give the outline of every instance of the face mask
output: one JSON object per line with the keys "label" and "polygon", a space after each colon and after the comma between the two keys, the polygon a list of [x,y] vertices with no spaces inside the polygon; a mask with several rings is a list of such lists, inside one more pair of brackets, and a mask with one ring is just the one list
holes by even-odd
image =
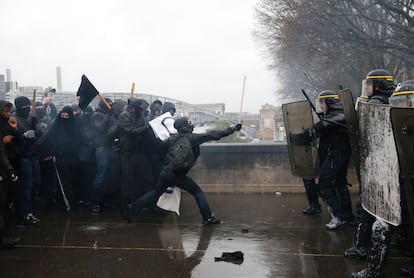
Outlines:
{"label": "face mask", "polygon": [[30,112],[30,107],[22,107],[24,108],[20,108],[16,110],[17,114],[25,118],[27,118]]}

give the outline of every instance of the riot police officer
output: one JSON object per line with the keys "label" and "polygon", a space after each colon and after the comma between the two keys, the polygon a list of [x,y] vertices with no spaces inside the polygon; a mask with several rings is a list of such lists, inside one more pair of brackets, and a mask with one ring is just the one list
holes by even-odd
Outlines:
{"label": "riot police officer", "polygon": [[[362,97],[366,97],[368,98],[367,102],[374,104],[388,104],[388,100],[395,88],[394,77],[389,71],[382,69],[377,69],[369,72],[362,84]],[[359,205],[359,199],[357,206],[358,210],[357,215],[360,215],[355,236],[354,246],[345,250],[344,255],[347,257],[357,258],[358,259],[366,257],[370,244],[372,225],[376,219]]]}
{"label": "riot police officer", "polygon": [[317,99],[319,106],[322,111],[322,120],[315,125],[316,134],[319,138],[318,153],[321,167],[318,184],[324,200],[332,217],[331,221],[325,225],[327,229],[331,230],[336,229],[340,226],[353,221],[354,217],[352,213],[352,208],[350,196],[347,186],[347,172],[351,154],[351,150],[347,134],[347,130],[344,124],[345,120],[344,112],[337,93],[335,91],[327,90],[320,93]]}
{"label": "riot police officer", "polygon": [[[358,257],[367,256],[367,267],[361,271],[352,273],[352,277],[361,278],[378,277],[382,277],[391,239],[392,229],[388,223],[382,219],[373,217],[364,209],[361,214],[360,222],[358,226],[356,238],[356,246],[345,251],[345,256]],[[363,92],[365,92],[368,97],[368,103],[377,104],[388,104],[390,96],[391,96],[395,88],[394,78],[389,71],[380,69],[369,72],[363,84]],[[371,239],[371,247],[369,247],[369,239]]]}

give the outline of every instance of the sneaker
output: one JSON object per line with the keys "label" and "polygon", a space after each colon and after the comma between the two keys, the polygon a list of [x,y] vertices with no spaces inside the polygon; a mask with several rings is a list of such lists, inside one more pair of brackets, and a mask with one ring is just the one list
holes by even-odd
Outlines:
{"label": "sneaker", "polygon": [[344,256],[347,257],[358,259],[364,259],[366,258],[368,253],[368,249],[364,247],[358,247],[354,246],[344,251]]}
{"label": "sneaker", "polygon": [[16,225],[16,228],[34,228],[39,226],[39,219],[35,218],[38,220],[36,221],[35,221],[28,215],[27,214],[24,218],[19,220]]}
{"label": "sneaker", "polygon": [[203,225],[221,224],[222,222],[221,220],[213,216],[208,219],[203,221]]}
{"label": "sneaker", "polygon": [[308,207],[303,210],[303,213],[307,215],[311,215],[321,213],[320,205],[319,207],[311,206],[310,206]]}
{"label": "sneaker", "polygon": [[329,223],[325,225],[326,229],[330,230],[334,230],[341,226],[345,224],[346,223],[337,217],[334,217],[334,219],[333,217]]}
{"label": "sneaker", "polygon": [[20,242],[20,238],[18,237],[2,237],[0,243],[0,248],[10,248],[14,246],[19,242]]}
{"label": "sneaker", "polygon": [[100,215],[101,213],[101,209],[99,205],[94,205],[91,209],[92,216],[93,215]]}
{"label": "sneaker", "polygon": [[40,221],[40,219],[36,217],[31,213],[28,213],[26,217],[30,219],[33,223],[39,223]]}

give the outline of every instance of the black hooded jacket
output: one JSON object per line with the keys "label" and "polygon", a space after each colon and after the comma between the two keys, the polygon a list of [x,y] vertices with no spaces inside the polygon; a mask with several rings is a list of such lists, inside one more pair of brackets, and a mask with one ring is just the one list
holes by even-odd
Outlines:
{"label": "black hooded jacket", "polygon": [[[164,149],[169,149],[174,143],[177,138],[181,136],[186,136],[189,140],[192,148],[194,160],[192,164],[193,166],[200,154],[200,145],[206,142],[216,140],[220,140],[221,138],[232,134],[235,130],[232,126],[223,130],[215,130],[207,132],[203,134],[191,133],[181,133],[175,134],[170,137],[165,141],[161,143]],[[169,165],[168,154],[165,158],[164,166],[163,168],[167,170],[170,169]],[[183,170],[183,174],[187,174],[191,169],[191,167]]]}
{"label": "black hooded jacket", "polygon": [[[65,106],[62,111],[58,113],[54,122],[46,134],[40,139],[38,144],[42,152],[52,153],[54,155],[58,157],[65,157],[65,159],[77,159],[79,150],[81,146],[82,140],[80,129],[76,125],[71,107]],[[63,111],[69,114],[69,119],[64,119],[60,116]]]}
{"label": "black hooded jacket", "polygon": [[[17,160],[16,147],[15,145],[16,139],[19,135],[18,132],[12,129],[8,122],[8,119],[0,116],[0,127],[1,139],[5,136],[10,135],[16,138],[11,141],[13,142],[4,145],[5,151],[9,160],[10,160],[12,164],[15,164],[16,160]],[[1,114],[7,105],[11,105],[12,104],[4,100],[0,100],[0,114]]]}

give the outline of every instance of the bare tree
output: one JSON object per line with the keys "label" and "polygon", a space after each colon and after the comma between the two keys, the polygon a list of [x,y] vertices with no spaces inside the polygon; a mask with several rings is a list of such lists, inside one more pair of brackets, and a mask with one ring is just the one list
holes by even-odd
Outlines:
{"label": "bare tree", "polygon": [[270,68],[275,70],[284,84],[278,93],[287,98],[299,98],[300,88],[308,88],[314,94],[319,91],[329,89],[336,89],[340,85],[350,88],[358,95],[361,82],[367,72],[373,69],[380,68],[388,69],[401,80],[412,77],[414,63],[414,50],[411,46],[414,42],[413,0],[292,0],[288,1],[280,0],[263,0],[256,6],[256,13],[257,25],[255,35],[267,54]]}

